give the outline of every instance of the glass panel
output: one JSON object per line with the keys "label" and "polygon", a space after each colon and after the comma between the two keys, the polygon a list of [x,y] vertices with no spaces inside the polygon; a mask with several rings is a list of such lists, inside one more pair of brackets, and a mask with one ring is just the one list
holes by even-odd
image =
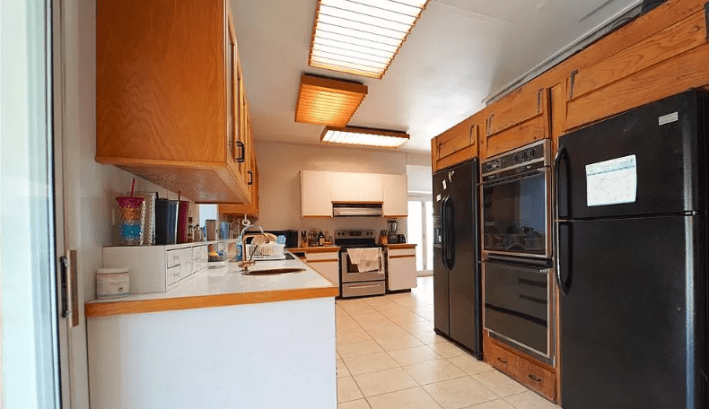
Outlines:
{"label": "glass panel", "polygon": [[425,251],[426,257],[426,261],[425,270],[433,270],[433,239],[434,235],[433,228],[433,202],[429,200],[425,202],[425,214],[426,244]]}
{"label": "glass panel", "polygon": [[422,225],[422,203],[419,201],[408,201],[408,213],[407,224],[408,238],[410,243],[416,244],[416,267],[417,271],[423,271],[424,267],[424,262],[422,252],[422,236],[423,232]]}
{"label": "glass panel", "polygon": [[545,174],[538,174],[533,176],[495,185],[487,185],[483,191],[484,232],[484,247],[487,250],[545,255],[546,234],[545,199]]}

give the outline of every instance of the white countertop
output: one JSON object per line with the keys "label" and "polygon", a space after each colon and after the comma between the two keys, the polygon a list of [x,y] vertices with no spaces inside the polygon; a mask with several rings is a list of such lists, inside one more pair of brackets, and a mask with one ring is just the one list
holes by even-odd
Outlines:
{"label": "white countertop", "polygon": [[269,291],[290,290],[302,290],[328,288],[336,288],[338,287],[326,279],[296,257],[292,260],[256,261],[255,265],[250,266],[249,271],[255,271],[276,268],[304,268],[302,272],[271,275],[245,275],[236,262],[230,262],[221,267],[209,269],[195,274],[183,280],[170,290],[164,293],[134,294],[127,297],[96,300],[91,301],[86,304],[128,302],[152,300],[164,300],[174,298],[193,297],[235,294],[257,293]]}

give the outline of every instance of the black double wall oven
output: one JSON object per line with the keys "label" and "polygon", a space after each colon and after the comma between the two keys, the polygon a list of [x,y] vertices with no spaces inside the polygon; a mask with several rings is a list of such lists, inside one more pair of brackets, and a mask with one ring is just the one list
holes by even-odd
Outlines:
{"label": "black double wall oven", "polygon": [[489,159],[481,164],[482,230],[482,268],[485,285],[484,298],[484,328],[488,330],[491,337],[497,339],[545,362],[553,363],[554,349],[553,324],[553,299],[551,222],[551,145],[549,140],[543,140]]}

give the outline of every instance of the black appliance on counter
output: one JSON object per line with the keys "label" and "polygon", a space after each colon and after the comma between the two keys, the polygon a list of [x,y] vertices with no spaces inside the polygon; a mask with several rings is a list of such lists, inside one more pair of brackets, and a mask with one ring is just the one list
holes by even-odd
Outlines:
{"label": "black appliance on counter", "polygon": [[479,164],[477,158],[433,174],[434,224],[434,327],[436,332],[447,336],[471,350],[476,358],[482,359],[481,288],[479,263],[478,216],[478,205],[477,185]]}
{"label": "black appliance on counter", "polygon": [[297,248],[299,239],[297,230],[269,230],[265,233],[270,233],[276,236],[282,235],[287,239],[285,244],[286,248]]}
{"label": "black appliance on counter", "polygon": [[[376,295],[382,295],[386,293],[386,268],[384,258],[384,246],[376,243],[375,230],[365,229],[363,230],[335,230],[335,245],[340,247],[339,253],[340,265],[340,293],[343,298]],[[375,249],[377,254],[377,261],[373,263],[374,267],[363,271],[358,264],[352,261],[347,249],[371,249]]]}
{"label": "black appliance on counter", "polygon": [[553,284],[551,255],[552,247],[549,232],[551,228],[551,146],[549,140],[543,140],[486,160],[482,165],[481,178],[483,225],[482,263],[485,282],[485,329],[489,330],[490,336],[545,362],[553,365],[554,355]]}
{"label": "black appliance on counter", "polygon": [[709,99],[705,93],[689,91],[630,111],[562,137],[555,162],[558,188],[556,233],[558,252],[557,278],[560,289],[561,403],[565,409],[607,408],[622,409],[704,409],[708,407],[707,394],[708,360],[707,329],[707,209],[707,145],[709,117]]}

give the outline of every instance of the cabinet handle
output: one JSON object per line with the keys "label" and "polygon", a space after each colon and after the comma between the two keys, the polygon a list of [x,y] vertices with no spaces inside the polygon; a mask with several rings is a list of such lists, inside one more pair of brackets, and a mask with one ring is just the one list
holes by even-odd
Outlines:
{"label": "cabinet handle", "polygon": [[236,144],[240,151],[240,153],[235,162],[242,163],[245,161],[245,146],[243,142],[239,141],[237,141]]}
{"label": "cabinet handle", "polygon": [[528,376],[532,381],[536,382],[540,382],[543,380],[540,378],[538,378],[533,375],[534,374],[529,374]]}
{"label": "cabinet handle", "polygon": [[253,183],[253,172],[249,170],[250,171],[247,171],[248,176],[249,174],[249,179],[248,184],[250,187]]}
{"label": "cabinet handle", "polygon": [[506,360],[501,359],[503,358],[498,357],[497,360],[502,363],[506,365],[508,364],[508,361]]}

